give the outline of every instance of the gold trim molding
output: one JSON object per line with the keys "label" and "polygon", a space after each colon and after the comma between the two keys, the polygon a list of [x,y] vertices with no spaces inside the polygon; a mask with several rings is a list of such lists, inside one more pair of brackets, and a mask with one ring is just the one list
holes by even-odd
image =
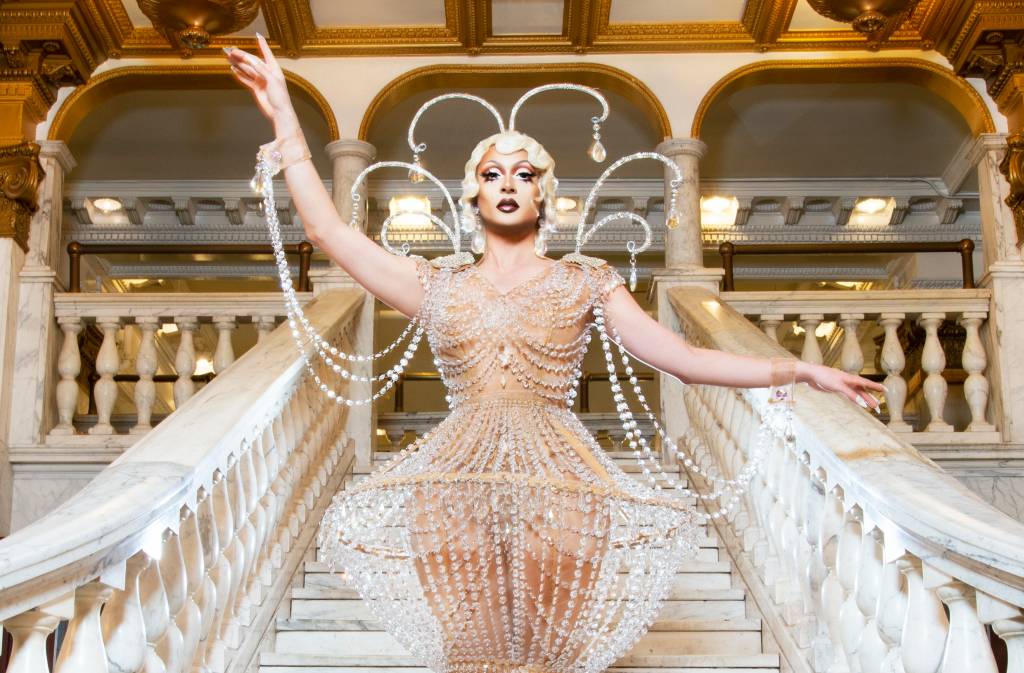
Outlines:
{"label": "gold trim molding", "polygon": [[[93,77],[88,84],[77,89],[67,98],[56,114],[49,130],[48,139],[67,142],[80,122],[94,109],[110,98],[129,91],[140,90],[160,90],[186,88],[199,89],[233,89],[239,86],[234,80],[225,66],[213,65],[170,65],[166,66],[137,66],[114,69]],[[286,70],[285,77],[297,93],[318,109],[327,124],[330,140],[337,140],[340,136],[336,117],[326,100],[316,87],[303,77]]]}
{"label": "gold trim molding", "polygon": [[569,81],[617,93],[639,108],[663,138],[672,138],[671,126],[663,105],[651,90],[638,78],[620,69],[598,63],[552,63],[546,64],[458,65],[435,65],[418,68],[401,75],[384,86],[366,109],[359,130],[358,138],[365,141],[374,120],[381,113],[392,108],[408,97],[430,89],[439,89],[504,86],[526,89],[551,82]]}
{"label": "gold trim molding", "polygon": [[27,253],[31,217],[38,209],[38,188],[45,174],[39,159],[40,146],[33,142],[23,142],[18,144],[0,147],[0,237],[13,239]]}
{"label": "gold trim molding", "polygon": [[780,60],[762,61],[744,66],[729,73],[721,79],[705,94],[695,114],[691,129],[691,137],[699,138],[703,122],[710,107],[719,97],[762,84],[795,83],[823,83],[900,82],[912,85],[922,86],[952,104],[965,120],[973,136],[995,132],[995,126],[989,110],[976,90],[952,72],[932,62],[914,59],[877,59]]}

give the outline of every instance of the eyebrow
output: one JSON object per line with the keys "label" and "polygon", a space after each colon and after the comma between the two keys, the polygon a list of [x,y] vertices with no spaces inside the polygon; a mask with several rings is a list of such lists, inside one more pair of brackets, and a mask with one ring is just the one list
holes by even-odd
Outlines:
{"label": "eyebrow", "polygon": [[[492,159],[487,161],[481,166],[480,170],[483,170],[492,166],[503,168],[502,164],[500,164],[495,160]],[[527,160],[525,159],[518,162],[512,166],[513,169],[517,168],[524,164],[534,171],[538,170]]]}

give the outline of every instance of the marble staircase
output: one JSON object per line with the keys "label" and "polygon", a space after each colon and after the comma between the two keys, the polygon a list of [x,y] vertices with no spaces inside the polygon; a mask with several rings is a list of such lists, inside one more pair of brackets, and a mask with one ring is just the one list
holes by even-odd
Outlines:
{"label": "marble staircase", "polygon": [[[697,556],[684,564],[654,627],[611,670],[627,673],[779,673],[779,655],[764,646],[772,640],[762,630],[762,620],[733,573],[730,558],[714,535],[702,538]],[[259,658],[259,673],[411,673],[423,671],[396,640],[384,631],[342,575],[330,573],[316,548],[310,548],[278,613],[276,628]],[[627,472],[640,472],[629,454],[611,453],[612,458]],[[356,475],[349,479],[360,479],[366,475]]]}

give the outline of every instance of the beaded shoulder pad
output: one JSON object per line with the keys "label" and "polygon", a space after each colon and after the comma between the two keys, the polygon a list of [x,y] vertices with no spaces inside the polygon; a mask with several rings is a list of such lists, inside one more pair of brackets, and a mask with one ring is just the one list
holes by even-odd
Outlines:
{"label": "beaded shoulder pad", "polygon": [[468,252],[463,251],[461,252],[434,258],[430,260],[431,265],[437,268],[449,268],[453,269],[472,264],[476,261],[472,254]]}
{"label": "beaded shoulder pad", "polygon": [[561,258],[565,261],[578,264],[584,266],[597,267],[608,264],[607,260],[600,258],[586,255],[576,252],[572,252],[565,255]]}

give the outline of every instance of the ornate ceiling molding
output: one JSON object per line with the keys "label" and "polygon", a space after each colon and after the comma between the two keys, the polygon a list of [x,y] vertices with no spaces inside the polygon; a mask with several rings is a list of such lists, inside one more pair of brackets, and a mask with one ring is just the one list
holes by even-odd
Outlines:
{"label": "ornate ceiling molding", "polygon": [[808,83],[899,82],[922,86],[949,102],[959,111],[975,136],[995,132],[995,126],[987,107],[977,91],[954,73],[932,62],[915,59],[874,59],[777,60],[752,63],[730,72],[716,83],[705,95],[696,111],[691,129],[691,137],[699,138],[703,122],[711,105],[720,97],[746,88],[763,84],[788,83]]}
{"label": "ornate ceiling molding", "polygon": [[[565,0],[561,34],[541,35],[494,35],[490,0],[444,0],[445,18],[443,25],[318,26],[308,0],[265,0],[260,4],[272,46],[291,57],[312,56],[380,55],[584,53],[785,50],[832,50],[906,48],[931,49],[935,43],[933,26],[948,23],[949,6],[966,4],[933,0],[922,0],[906,21],[891,23],[870,38],[850,29],[809,31],[789,29],[797,0],[748,0],[741,17],[734,21],[680,22],[611,22],[611,3],[629,0]],[[81,5],[97,44],[110,56],[181,57],[157,29],[132,25],[122,3],[135,0],[89,0]],[[196,50],[195,54],[210,54],[231,43],[250,50],[256,47],[254,38],[230,36],[213,39],[207,49]],[[37,14],[55,3],[5,3]]]}

